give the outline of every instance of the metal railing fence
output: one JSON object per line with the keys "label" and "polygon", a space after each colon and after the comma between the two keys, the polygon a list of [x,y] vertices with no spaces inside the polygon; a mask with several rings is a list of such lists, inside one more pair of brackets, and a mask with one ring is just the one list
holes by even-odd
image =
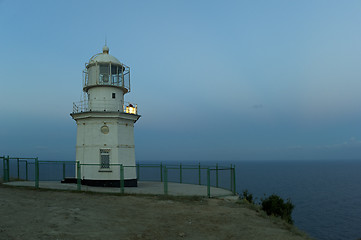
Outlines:
{"label": "metal railing fence", "polygon": [[[8,182],[11,180],[16,180],[35,181],[36,175],[39,175],[39,181],[40,180],[54,181],[68,177],[74,177],[75,162],[71,161],[39,161],[38,158],[26,158],[18,157],[0,156],[0,161],[3,161],[1,172],[3,182]],[[38,165],[38,169],[34,166]],[[39,174],[36,173],[39,171]]]}
{"label": "metal railing fence", "polygon": [[96,100],[92,99],[90,100],[85,100],[77,102],[73,102],[73,113],[78,113],[91,111],[112,112],[121,112],[131,114],[138,114],[138,105],[134,103],[128,102],[124,102],[112,100]]}
{"label": "metal railing fence", "polygon": [[[163,163],[157,164],[151,164],[147,163],[143,164],[138,163],[134,166],[125,166],[121,164],[110,164],[109,166],[112,170],[117,172],[119,183],[120,193],[124,193],[125,183],[125,171],[131,168],[135,169],[137,181],[149,181],[162,182],[162,193],[166,195],[169,193],[169,183],[192,184],[207,186],[207,196],[211,198],[211,187],[222,188],[230,191],[236,195],[236,182],[235,165],[225,166],[216,164],[212,166],[204,165],[200,163],[196,164],[167,164]],[[101,168],[101,164],[80,164],[80,162],[68,161],[41,161],[37,158],[21,158],[4,156],[0,158],[3,162],[2,167],[3,182],[9,182],[12,175],[14,180],[34,181],[35,188],[39,188],[39,181],[58,181],[68,177],[72,178],[76,178],[77,186],[77,190],[82,190],[81,177],[82,166]],[[14,171],[10,172],[10,160],[14,160],[16,164]]]}

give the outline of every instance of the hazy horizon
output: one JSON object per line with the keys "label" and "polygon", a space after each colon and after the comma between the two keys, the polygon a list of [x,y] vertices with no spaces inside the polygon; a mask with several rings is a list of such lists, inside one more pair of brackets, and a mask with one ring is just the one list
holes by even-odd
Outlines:
{"label": "hazy horizon", "polygon": [[321,159],[330,160],[361,159],[361,67],[361,33],[359,29],[361,22],[361,1],[355,1],[190,1],[109,1],[101,3],[94,1],[0,1],[0,26],[2,30],[0,44],[2,55],[0,59],[1,81],[0,107],[1,111],[0,138],[0,155],[27,157],[36,156],[45,160],[75,160],[76,124],[70,116],[73,102],[81,100],[83,66],[93,54],[100,53],[106,38],[111,54],[130,67],[132,90],[124,99],[136,103],[142,116],[135,125],[135,148],[137,161],[184,161],[303,160]]}

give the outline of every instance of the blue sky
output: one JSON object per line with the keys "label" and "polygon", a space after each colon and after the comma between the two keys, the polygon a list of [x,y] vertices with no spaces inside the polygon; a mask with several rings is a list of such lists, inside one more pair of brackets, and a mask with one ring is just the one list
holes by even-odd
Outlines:
{"label": "blue sky", "polygon": [[101,51],[106,35],[111,54],[130,67],[132,91],[125,99],[137,103],[142,117],[135,125],[136,157],[138,161],[195,160],[213,160],[303,160],[326,159],[361,159],[361,66],[361,1],[156,1],[0,1],[0,63],[1,81],[0,108],[0,155],[37,156],[42,159],[57,160],[75,160],[76,124],[69,114],[72,110],[72,102],[80,100],[82,69],[91,56]]}

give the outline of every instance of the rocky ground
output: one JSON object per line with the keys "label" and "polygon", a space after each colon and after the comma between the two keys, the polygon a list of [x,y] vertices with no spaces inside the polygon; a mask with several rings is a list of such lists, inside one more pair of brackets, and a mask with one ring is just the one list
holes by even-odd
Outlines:
{"label": "rocky ground", "polygon": [[140,239],[236,239],[272,239],[285,240],[308,239],[308,237],[283,221],[272,217],[268,217],[261,211],[257,211],[245,203],[238,203],[216,199],[177,197],[147,196],[125,196],[94,193],[85,193],[45,190],[38,190],[15,187],[5,187],[0,185],[0,240],[41,239],[47,240],[56,239],[60,240],[125,239],[133,240]]}

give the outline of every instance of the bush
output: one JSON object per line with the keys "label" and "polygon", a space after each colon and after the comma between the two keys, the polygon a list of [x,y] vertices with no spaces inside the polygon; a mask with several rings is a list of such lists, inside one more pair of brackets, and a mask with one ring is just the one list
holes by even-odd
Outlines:
{"label": "bush", "polygon": [[266,212],[268,216],[269,215],[279,216],[280,217],[286,221],[291,224],[293,224],[292,216],[291,216],[294,206],[288,198],[287,202],[285,202],[282,198],[274,194],[267,198],[262,200],[262,210]]}
{"label": "bush", "polygon": [[247,191],[249,190],[244,190],[241,196],[240,197],[240,198],[249,202],[249,203],[253,203],[253,196],[252,194]]}

